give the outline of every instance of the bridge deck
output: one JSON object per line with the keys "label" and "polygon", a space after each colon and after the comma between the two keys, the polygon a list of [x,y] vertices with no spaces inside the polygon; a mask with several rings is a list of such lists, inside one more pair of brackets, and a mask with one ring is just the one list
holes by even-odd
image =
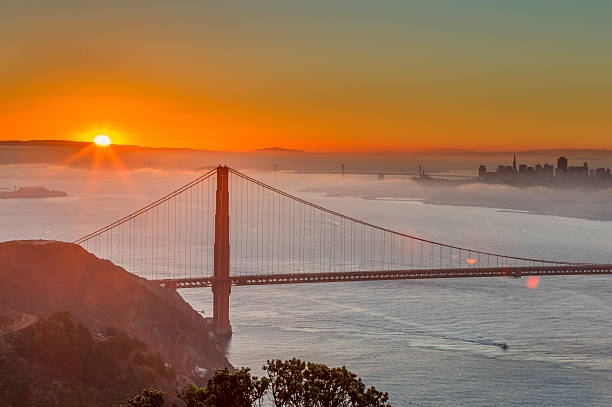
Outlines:
{"label": "bridge deck", "polygon": [[[560,275],[589,275],[612,274],[612,264],[585,264],[583,265],[555,266],[480,268],[434,269],[420,270],[395,270],[321,273],[298,273],[240,276],[229,276],[233,286],[311,283],[384,280],[451,278],[500,277],[545,276]],[[212,277],[153,280],[165,286],[180,288],[211,287],[216,278]]]}

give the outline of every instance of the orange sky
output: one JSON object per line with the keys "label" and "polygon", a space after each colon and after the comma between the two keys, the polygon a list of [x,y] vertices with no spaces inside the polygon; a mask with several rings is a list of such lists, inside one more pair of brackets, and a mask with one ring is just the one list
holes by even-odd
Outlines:
{"label": "orange sky", "polygon": [[308,6],[252,7],[247,4],[205,5],[189,2],[178,8],[153,0],[146,9],[115,2],[97,4],[74,2],[33,2],[29,7],[13,0],[1,4],[0,11],[10,23],[0,27],[1,36],[14,39],[0,45],[0,109],[1,139],[56,139],[89,140],[101,132],[110,136],[114,143],[240,151],[273,146],[318,151],[406,150],[457,148],[484,150],[518,150],[534,148],[612,148],[612,90],[610,46],[609,8],[586,10],[588,24],[569,6],[556,7],[554,15],[547,9],[532,9],[527,1],[502,10],[484,8],[470,1],[462,10],[453,9],[454,1],[436,9],[425,2],[412,8],[383,2],[379,5],[342,6],[316,2]]}

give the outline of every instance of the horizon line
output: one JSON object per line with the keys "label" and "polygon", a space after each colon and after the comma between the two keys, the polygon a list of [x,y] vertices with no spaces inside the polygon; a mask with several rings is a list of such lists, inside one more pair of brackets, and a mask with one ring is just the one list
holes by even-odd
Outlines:
{"label": "horizon line", "polygon": [[[510,150],[475,150],[460,148],[445,148],[423,149],[408,150],[402,149],[392,150],[388,149],[374,150],[324,150],[316,151],[293,148],[275,146],[267,147],[260,147],[249,150],[211,150],[203,148],[189,147],[177,146],[179,147],[159,146],[158,147],[132,144],[124,144],[112,143],[111,146],[125,148],[135,148],[159,150],[187,150],[214,153],[231,153],[235,154],[254,153],[280,153],[303,154],[411,154],[417,154],[441,152],[471,154],[515,154],[541,152],[568,151],[612,152],[610,148],[569,147],[533,148]],[[13,143],[63,143],[85,145],[94,144],[93,142],[76,140],[62,139],[30,139],[26,140],[8,139],[4,140],[0,139],[0,144]]]}

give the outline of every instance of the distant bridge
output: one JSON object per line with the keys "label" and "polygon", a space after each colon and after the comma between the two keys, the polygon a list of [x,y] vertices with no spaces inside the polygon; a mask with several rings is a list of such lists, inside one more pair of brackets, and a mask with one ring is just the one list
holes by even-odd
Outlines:
{"label": "distant bridge", "polygon": [[142,277],[156,281],[168,288],[213,287],[213,318],[218,334],[230,333],[229,298],[232,285],[259,285],[384,280],[484,277],[503,277],[612,274],[612,264],[577,263],[509,256],[464,248],[416,237],[371,224],[319,206],[265,184],[231,168],[219,166],[154,202],[74,242]]}

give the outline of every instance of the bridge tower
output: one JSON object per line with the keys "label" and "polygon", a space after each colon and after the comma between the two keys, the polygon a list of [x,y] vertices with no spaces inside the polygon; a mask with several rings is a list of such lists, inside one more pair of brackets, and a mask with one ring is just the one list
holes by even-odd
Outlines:
{"label": "bridge tower", "polygon": [[229,317],[229,298],[231,291],[230,271],[229,208],[229,195],[228,180],[229,174],[227,166],[219,166],[217,169],[217,179],[216,202],[215,225],[214,260],[214,277],[212,285],[213,297],[213,321],[218,335],[231,335],[231,327]]}

